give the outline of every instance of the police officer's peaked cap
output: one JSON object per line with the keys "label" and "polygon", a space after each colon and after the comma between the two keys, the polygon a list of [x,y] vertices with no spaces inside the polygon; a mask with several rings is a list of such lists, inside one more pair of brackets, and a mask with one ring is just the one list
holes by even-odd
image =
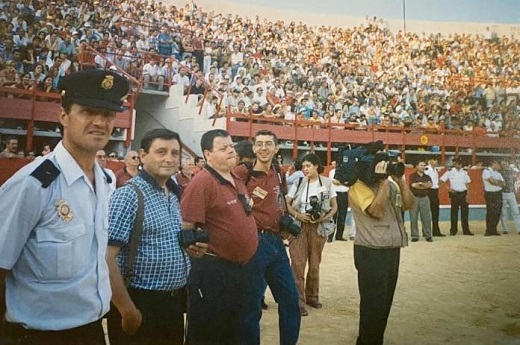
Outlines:
{"label": "police officer's peaked cap", "polygon": [[123,103],[129,91],[129,83],[127,79],[111,71],[97,70],[87,70],[68,75],[60,79],[58,88],[62,95],[62,102],[69,101],[80,105],[101,108],[116,111],[124,111]]}

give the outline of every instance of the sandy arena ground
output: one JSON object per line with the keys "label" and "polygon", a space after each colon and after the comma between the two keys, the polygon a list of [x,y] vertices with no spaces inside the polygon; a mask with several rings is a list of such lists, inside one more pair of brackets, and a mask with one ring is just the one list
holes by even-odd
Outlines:
{"label": "sandy arena ground", "polygon": [[[435,238],[433,243],[428,243],[423,239],[402,250],[400,274],[393,305],[385,336],[385,345],[437,345],[441,344],[488,345],[520,345],[520,236],[515,232],[497,237],[484,237],[485,222],[471,222],[470,227],[476,235],[472,237],[459,235]],[[318,310],[308,307],[309,316],[303,317],[299,345],[314,345],[355,344],[358,324],[358,304],[357,275],[353,262],[353,241],[326,243],[321,269],[320,299],[324,309]],[[262,332],[262,344],[278,345],[278,316],[276,304],[268,291],[266,298],[269,308],[264,314],[261,322]],[[441,223],[441,231],[448,234],[449,223]]]}

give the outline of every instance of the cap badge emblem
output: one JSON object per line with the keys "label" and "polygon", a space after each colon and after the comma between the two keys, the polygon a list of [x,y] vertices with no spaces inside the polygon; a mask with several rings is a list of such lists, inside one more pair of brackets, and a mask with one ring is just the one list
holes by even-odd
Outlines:
{"label": "cap badge emblem", "polygon": [[110,75],[106,75],[101,84],[101,87],[106,90],[108,90],[112,89],[114,82],[114,77]]}

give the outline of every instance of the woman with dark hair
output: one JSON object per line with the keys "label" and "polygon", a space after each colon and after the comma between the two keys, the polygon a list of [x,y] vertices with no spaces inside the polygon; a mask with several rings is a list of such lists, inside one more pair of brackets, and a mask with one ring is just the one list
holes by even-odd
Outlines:
{"label": "woman with dark hair", "polygon": [[[292,269],[299,293],[300,312],[303,317],[308,315],[305,304],[317,309],[321,309],[322,305],[319,301],[319,268],[322,256],[322,252],[328,236],[334,231],[334,224],[332,219],[337,210],[336,193],[331,187],[331,179],[319,175],[324,171],[319,157],[314,154],[308,154],[302,158],[302,169],[305,177],[301,178],[292,185],[287,195],[288,212],[295,218],[297,222],[301,222],[301,234],[291,242],[289,248]],[[307,264],[309,268],[305,277],[305,271]]]}
{"label": "woman with dark hair", "polygon": [[[55,93],[59,92],[53,87],[53,79],[51,76],[47,76],[42,82],[38,84],[38,91],[46,93]],[[39,101],[59,101],[59,98],[51,98],[43,96],[38,96],[37,99]]]}
{"label": "woman with dark hair", "polygon": [[[27,91],[32,89],[33,85],[33,80],[32,82],[30,73],[27,72],[22,74],[20,82],[15,84],[13,87],[18,89],[27,90]],[[21,94],[18,93],[14,94],[14,98],[30,99],[32,95],[28,94]]]}

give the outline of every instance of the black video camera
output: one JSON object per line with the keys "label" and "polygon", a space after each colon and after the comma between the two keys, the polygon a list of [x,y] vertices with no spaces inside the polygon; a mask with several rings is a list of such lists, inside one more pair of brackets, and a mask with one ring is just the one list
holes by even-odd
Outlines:
{"label": "black video camera", "polygon": [[191,229],[179,231],[178,236],[179,243],[183,248],[187,248],[191,245],[193,245],[198,242],[203,243],[209,243],[209,235],[208,231],[203,229],[199,230]]}
{"label": "black video camera", "polygon": [[[368,152],[362,156],[358,163],[358,173],[359,179],[368,185],[372,185],[377,182],[385,179],[389,176],[403,177],[405,170],[405,165],[397,160],[398,155],[384,151],[380,151],[378,152]],[[375,169],[376,165],[383,161],[388,162],[385,174],[376,174]]]}
{"label": "black video camera", "polygon": [[310,196],[309,198],[309,202],[311,207],[308,211],[307,209],[306,212],[311,218],[314,221],[318,220],[321,216],[321,205],[317,196]]}
{"label": "black video camera", "polygon": [[284,214],[281,218],[279,223],[280,231],[286,232],[290,234],[295,237],[299,235],[301,231],[301,227],[297,224],[295,222],[293,218],[288,214]]}

